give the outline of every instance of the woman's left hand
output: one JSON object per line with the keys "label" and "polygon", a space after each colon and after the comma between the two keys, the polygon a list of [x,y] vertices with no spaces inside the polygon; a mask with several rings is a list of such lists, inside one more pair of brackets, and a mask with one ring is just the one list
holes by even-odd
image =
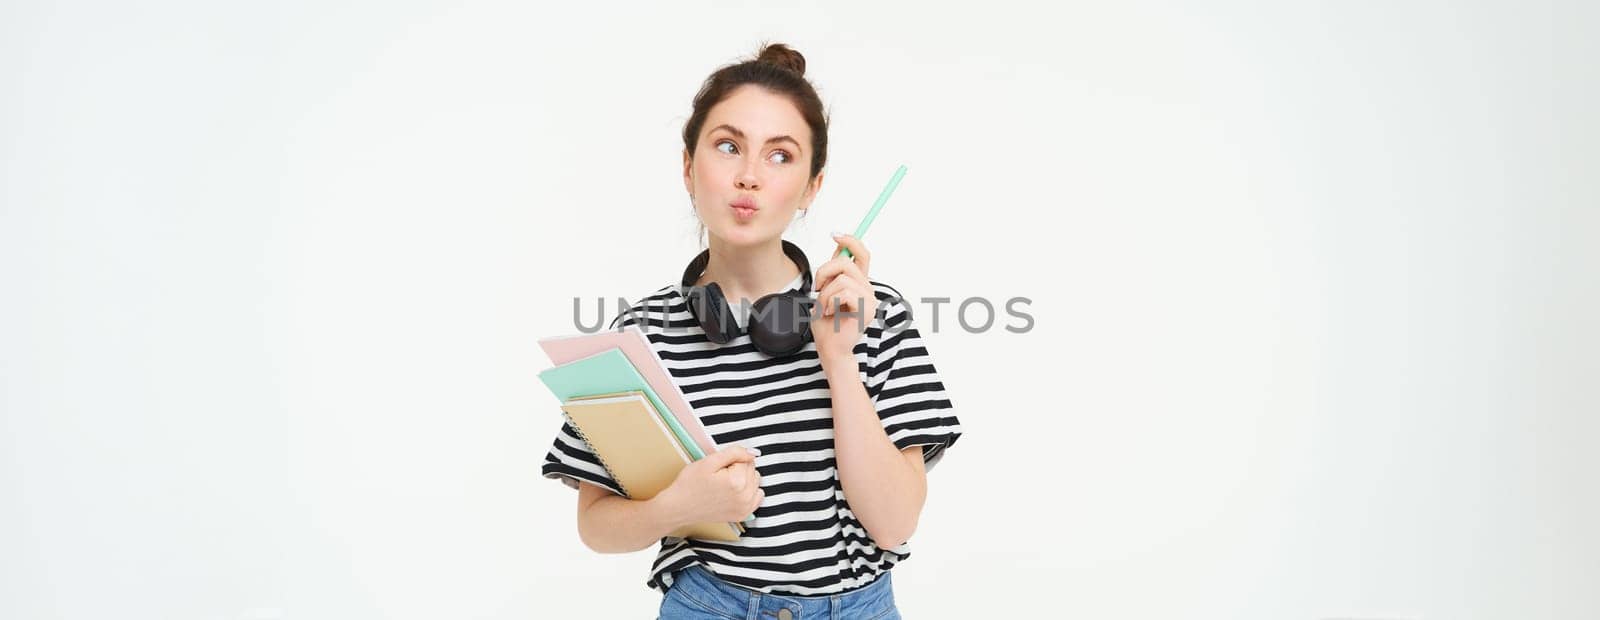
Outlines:
{"label": "woman's left hand", "polygon": [[846,257],[839,254],[838,247],[834,252],[834,257],[819,267],[814,277],[815,286],[820,292],[812,314],[811,330],[819,357],[825,365],[840,359],[854,365],[853,349],[875,316],[879,304],[868,278],[870,253],[862,242],[851,235],[834,235],[839,247],[849,249],[853,256]]}

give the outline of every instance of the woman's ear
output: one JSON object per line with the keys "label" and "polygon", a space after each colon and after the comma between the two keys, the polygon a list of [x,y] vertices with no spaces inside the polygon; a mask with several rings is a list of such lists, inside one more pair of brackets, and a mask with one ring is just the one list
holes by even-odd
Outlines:
{"label": "woman's ear", "polygon": [[683,150],[683,179],[685,188],[692,199],[694,188],[693,189],[692,167],[692,158],[687,149]]}
{"label": "woman's ear", "polygon": [[807,210],[821,188],[825,171],[819,173],[807,183],[807,188],[803,196],[801,206],[802,211]]}

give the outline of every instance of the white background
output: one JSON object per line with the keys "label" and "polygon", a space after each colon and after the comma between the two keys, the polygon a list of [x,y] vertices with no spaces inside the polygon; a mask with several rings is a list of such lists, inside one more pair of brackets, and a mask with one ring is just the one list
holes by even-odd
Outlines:
{"label": "white background", "polygon": [[797,46],[833,117],[830,172],[811,217],[788,236],[821,257],[829,229],[850,230],[897,163],[911,170],[870,236],[875,276],[913,297],[1031,297],[1032,332],[965,332],[949,319],[925,335],[967,433],[934,472],[912,559],[895,569],[898,601],[907,617],[1574,619],[1600,617],[1598,317],[1600,313],[1600,138],[1596,4],[1579,2],[1213,3],[1208,7],[1126,3],[770,7],[745,3],[537,6],[533,3],[6,3],[0,10],[0,175],[0,618],[238,619],[652,617],[659,596],[643,586],[653,552],[603,557],[585,549],[574,532],[574,491],[537,474],[560,417],[534,374],[548,365],[534,340],[573,332],[571,298],[637,298],[672,281],[698,245],[680,178],[680,131],[700,79],[772,39]]}

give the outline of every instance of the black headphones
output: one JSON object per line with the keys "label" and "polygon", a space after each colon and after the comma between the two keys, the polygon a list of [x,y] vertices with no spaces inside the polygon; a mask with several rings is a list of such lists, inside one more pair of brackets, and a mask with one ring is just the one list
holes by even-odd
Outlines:
{"label": "black headphones", "polygon": [[[799,352],[812,338],[810,326],[810,309],[812,301],[808,294],[812,286],[812,276],[805,253],[793,243],[782,240],[783,251],[801,271],[802,287],[763,296],[753,304],[747,330],[756,349],[769,356],[786,356]],[[684,272],[681,285],[685,290],[689,311],[712,342],[723,344],[741,335],[741,330],[732,317],[732,312],[719,285],[713,282],[700,287],[693,286],[708,265],[710,253],[708,248],[694,258]]]}

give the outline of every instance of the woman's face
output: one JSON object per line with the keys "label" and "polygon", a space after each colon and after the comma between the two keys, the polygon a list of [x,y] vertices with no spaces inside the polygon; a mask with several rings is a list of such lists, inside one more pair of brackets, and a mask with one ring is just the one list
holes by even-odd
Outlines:
{"label": "woman's face", "polygon": [[699,216],[713,237],[733,246],[756,245],[780,237],[798,211],[808,208],[821,184],[822,174],[810,179],[810,150],[811,131],[792,102],[757,85],[743,85],[710,109],[697,141],[694,157],[684,152],[684,181]]}

